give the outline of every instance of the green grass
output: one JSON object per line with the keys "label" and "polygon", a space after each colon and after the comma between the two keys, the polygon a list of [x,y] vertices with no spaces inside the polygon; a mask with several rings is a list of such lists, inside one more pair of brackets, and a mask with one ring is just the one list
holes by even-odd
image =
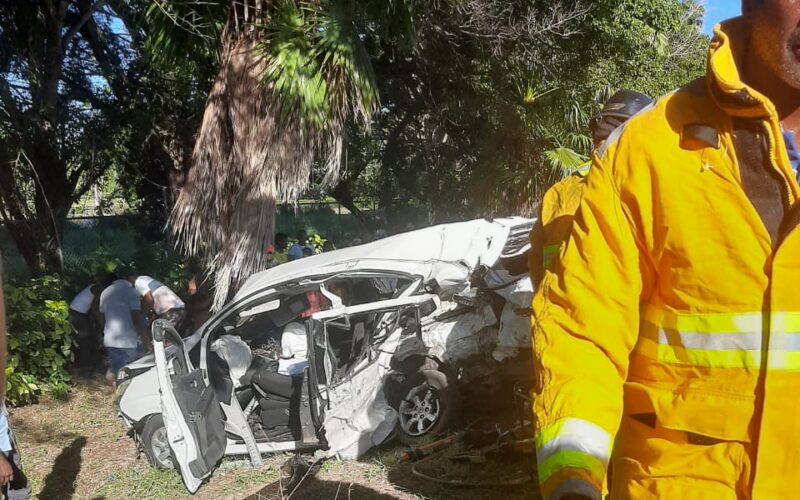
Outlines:
{"label": "green grass", "polygon": [[[178,473],[174,470],[160,470],[150,467],[124,469],[110,476],[105,483],[97,492],[97,496],[104,496],[108,498],[133,499],[147,498],[154,500],[168,500],[180,498],[188,498],[188,494]],[[216,482],[224,479],[227,484],[231,485],[231,491],[243,492],[257,486],[272,483],[278,479],[280,470],[277,464],[269,464],[259,469],[253,469],[247,466],[225,467],[219,468],[213,475],[212,480]],[[208,490],[202,486],[198,493]]]}
{"label": "green grass", "polygon": [[169,500],[186,496],[186,491],[179,475],[173,470],[159,470],[151,467],[141,468],[125,468],[108,477],[104,485],[99,488],[95,495],[108,498],[129,499],[137,499],[146,498],[154,500]]}

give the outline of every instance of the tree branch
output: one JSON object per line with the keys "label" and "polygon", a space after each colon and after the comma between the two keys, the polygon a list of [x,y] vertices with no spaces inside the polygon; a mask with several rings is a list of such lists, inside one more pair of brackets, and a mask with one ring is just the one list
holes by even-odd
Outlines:
{"label": "tree branch", "polygon": [[97,0],[90,8],[83,10],[82,15],[78,21],[74,24],[62,38],[62,46],[65,49],[74,37],[80,30],[99,9],[103,7],[107,0]]}
{"label": "tree branch", "polygon": [[142,42],[135,13],[125,1],[119,0],[112,0],[109,4],[111,8],[120,20],[131,38],[132,42],[138,45]]}
{"label": "tree branch", "polygon": [[62,75],[62,80],[69,85],[67,96],[79,100],[90,103],[95,109],[102,110],[108,106],[108,103],[100,99],[89,89],[66,75]]}
{"label": "tree branch", "polygon": [[[89,170],[90,167],[85,169],[77,169],[73,174],[78,173],[78,177],[72,185],[76,186],[74,189],[72,199],[73,203],[79,201],[83,196],[105,173],[105,169],[99,169],[92,173],[84,183],[77,187],[77,182],[80,176],[79,174]],[[72,177],[69,181],[72,182]]]}
{"label": "tree branch", "polygon": [[[120,70],[120,59],[111,51],[109,51],[103,41],[103,37],[98,28],[97,24],[90,18],[83,26],[80,31],[84,38],[88,43],[104,77],[108,82],[115,96],[120,100],[127,100],[127,86],[125,74]],[[90,7],[86,1],[79,1],[79,7],[83,12]]]}
{"label": "tree branch", "polygon": [[8,116],[17,132],[21,132],[23,128],[23,122],[22,113],[13,98],[8,81],[4,77],[0,81],[0,103],[2,103],[2,109]]}

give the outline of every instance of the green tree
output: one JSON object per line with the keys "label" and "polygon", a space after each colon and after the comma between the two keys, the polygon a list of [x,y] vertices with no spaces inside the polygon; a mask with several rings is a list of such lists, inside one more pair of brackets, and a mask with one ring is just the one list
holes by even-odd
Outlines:
{"label": "green tree", "polygon": [[[128,174],[128,187],[157,184],[169,185],[180,180],[199,116],[193,122],[183,107],[191,107],[193,96],[205,96],[208,85],[197,66],[187,63],[164,70],[147,60],[144,44],[150,28],[144,24],[145,3],[138,0],[41,0],[0,3],[0,217],[33,276],[63,272],[61,241],[69,209],[110,169]],[[161,178],[153,181],[142,166],[154,164]]]}
{"label": "green tree", "polygon": [[265,266],[264,248],[271,240],[277,202],[294,200],[308,188],[313,166],[318,162],[324,165],[323,185],[332,185],[339,176],[349,122],[366,123],[377,106],[376,85],[370,61],[360,36],[367,26],[380,26],[386,37],[406,37],[413,15],[413,1],[377,0],[357,2],[353,0],[248,0],[229,2],[154,2],[149,12],[153,29],[152,46],[169,57],[179,57],[196,46],[193,41],[218,42],[218,71],[207,100],[203,120],[192,155],[192,168],[172,214],[171,225],[180,245],[189,255],[200,257],[215,273],[215,308],[225,303],[231,287]]}
{"label": "green tree", "polygon": [[542,193],[568,169],[587,158],[591,146],[587,122],[613,90],[630,87],[657,97],[702,74],[707,39],[698,30],[702,12],[693,1],[664,0],[591,2],[471,0],[460,2],[430,2],[418,10],[417,48],[412,55],[398,53],[376,36],[365,40],[372,55],[382,100],[382,112],[377,115],[372,126],[349,151],[350,165],[341,190],[357,185],[360,174],[377,179],[376,190],[392,226],[403,227],[402,210],[409,204],[427,207],[429,222],[496,214],[532,213]]}

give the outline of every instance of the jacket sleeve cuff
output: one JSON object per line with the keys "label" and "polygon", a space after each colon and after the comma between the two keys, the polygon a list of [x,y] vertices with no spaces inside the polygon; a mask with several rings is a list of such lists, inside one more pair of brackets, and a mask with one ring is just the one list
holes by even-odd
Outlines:
{"label": "jacket sleeve cuff", "polygon": [[612,439],[610,434],[598,426],[588,421],[575,418],[564,418],[540,429],[536,434],[538,476],[544,498],[548,500],[556,500],[570,494],[577,494],[592,498],[601,499],[608,461],[610,456]]}
{"label": "jacket sleeve cuff", "polygon": [[546,481],[542,485],[542,497],[545,500],[559,500],[570,495],[578,495],[595,500],[603,500],[602,487],[589,478],[583,477],[580,471],[570,471],[567,476],[558,482],[554,481]]}

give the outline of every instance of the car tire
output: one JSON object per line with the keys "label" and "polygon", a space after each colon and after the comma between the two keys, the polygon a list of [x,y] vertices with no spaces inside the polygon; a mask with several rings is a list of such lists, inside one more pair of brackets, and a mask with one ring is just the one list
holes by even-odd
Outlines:
{"label": "car tire", "polygon": [[141,433],[141,443],[144,454],[151,465],[159,469],[173,469],[177,468],[172,452],[170,448],[162,415],[160,414],[154,414],[147,419]]}
{"label": "car tire", "polygon": [[441,370],[426,369],[418,372],[407,379],[403,385],[402,396],[398,409],[398,420],[396,436],[398,440],[405,444],[413,446],[421,444],[447,431],[456,424],[459,400],[456,387]]}

